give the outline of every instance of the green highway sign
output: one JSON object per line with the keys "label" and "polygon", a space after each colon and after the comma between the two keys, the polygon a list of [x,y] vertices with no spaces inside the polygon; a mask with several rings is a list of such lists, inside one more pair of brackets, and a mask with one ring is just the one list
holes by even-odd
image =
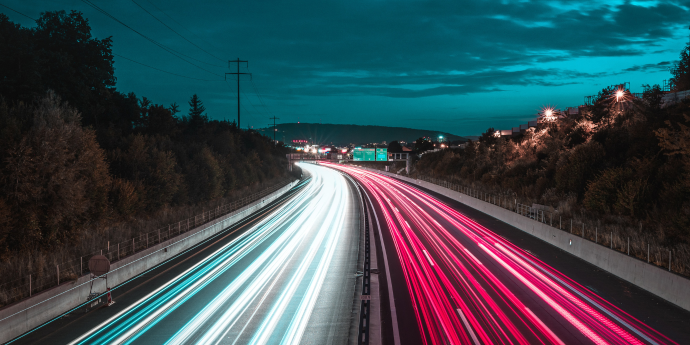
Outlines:
{"label": "green highway sign", "polygon": [[376,149],[372,148],[355,148],[353,151],[353,160],[356,161],[375,161],[376,159]]}
{"label": "green highway sign", "polygon": [[387,148],[376,148],[376,161],[387,161],[388,159],[388,157]]}

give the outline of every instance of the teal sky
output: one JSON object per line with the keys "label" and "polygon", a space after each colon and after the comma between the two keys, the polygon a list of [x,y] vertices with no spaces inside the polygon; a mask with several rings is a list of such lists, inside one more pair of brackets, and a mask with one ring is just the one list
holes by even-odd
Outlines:
{"label": "teal sky", "polygon": [[[660,84],[671,76],[668,70],[688,41],[690,20],[689,1],[430,1],[414,0],[392,1],[249,1],[123,0],[93,3],[128,25],[164,45],[193,58],[189,63],[163,50],[79,0],[60,1],[0,0],[2,4],[35,19],[46,10],[80,10],[89,18],[95,37],[113,36],[118,89],[166,105],[176,101],[186,113],[188,98],[196,92],[204,102],[210,118],[233,119],[237,118],[236,83],[232,76],[227,84],[223,79],[230,59],[249,60],[249,67],[240,71],[254,74],[252,81],[242,78],[242,126],[265,127],[272,115],[280,118],[279,122],[310,122],[385,125],[445,131],[461,135],[476,135],[491,127],[504,130],[534,118],[539,108],[547,104],[562,108],[582,104],[584,96],[592,95],[608,85],[630,82],[632,92],[642,92],[641,84]],[[32,21],[0,5],[0,11],[24,26],[33,27]],[[143,64],[186,77],[180,77],[147,67]],[[170,27],[164,26],[141,7]]]}

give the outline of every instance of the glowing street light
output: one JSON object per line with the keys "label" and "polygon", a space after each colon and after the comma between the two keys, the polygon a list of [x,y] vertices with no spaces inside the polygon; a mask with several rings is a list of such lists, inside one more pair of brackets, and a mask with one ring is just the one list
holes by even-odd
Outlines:
{"label": "glowing street light", "polygon": [[550,106],[546,106],[541,108],[541,118],[543,121],[550,122],[555,121],[557,118],[557,114],[554,108]]}
{"label": "glowing street light", "polygon": [[615,94],[616,98],[616,102],[619,102],[622,97],[623,99],[624,93],[624,91],[620,89],[618,89]]}

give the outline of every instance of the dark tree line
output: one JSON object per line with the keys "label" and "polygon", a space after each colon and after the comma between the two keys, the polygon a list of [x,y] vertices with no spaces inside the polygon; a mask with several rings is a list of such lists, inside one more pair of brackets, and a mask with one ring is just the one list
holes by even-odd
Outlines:
{"label": "dark tree line", "polygon": [[240,130],[234,122],[209,120],[202,102],[196,94],[190,98],[188,115],[181,116],[177,103],[167,107],[116,89],[110,38],[98,39],[92,37],[88,21],[78,12],[43,12],[35,28],[22,28],[0,13],[0,172],[0,258],[7,258],[13,252],[25,250],[43,250],[77,241],[85,231],[93,231],[132,217],[147,217],[168,206],[202,203],[224,197],[238,189],[285,175],[284,160],[286,149],[281,146],[275,147],[269,139],[253,131]]}

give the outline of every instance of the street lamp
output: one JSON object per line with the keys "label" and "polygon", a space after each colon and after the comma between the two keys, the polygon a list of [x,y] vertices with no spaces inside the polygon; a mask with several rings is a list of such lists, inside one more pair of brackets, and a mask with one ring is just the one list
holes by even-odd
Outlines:
{"label": "street lamp", "polygon": [[543,106],[541,110],[541,120],[544,122],[552,122],[556,120],[557,118],[557,111],[551,106]]}
{"label": "street lamp", "polygon": [[624,96],[624,92],[623,91],[619,89],[620,90],[617,90],[615,94],[616,96],[616,102],[620,102],[618,101]]}

